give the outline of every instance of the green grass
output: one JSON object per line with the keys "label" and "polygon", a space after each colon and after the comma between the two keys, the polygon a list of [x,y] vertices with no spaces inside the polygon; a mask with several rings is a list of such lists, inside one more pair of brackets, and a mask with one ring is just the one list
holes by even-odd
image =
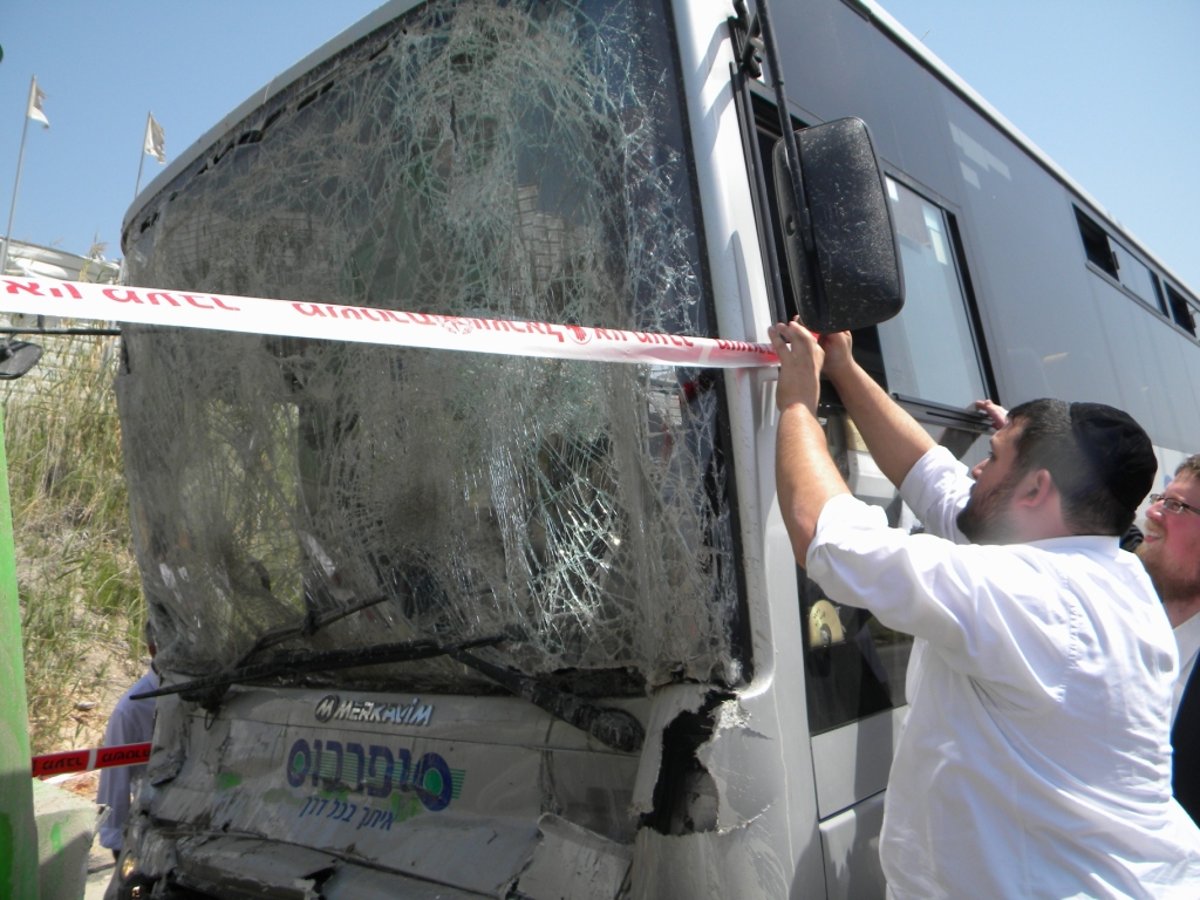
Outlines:
{"label": "green grass", "polygon": [[133,555],[114,386],[119,346],[115,336],[46,336],[33,337],[46,351],[35,369],[18,381],[0,382],[0,395],[5,405],[5,437],[16,552],[31,741],[34,754],[73,746],[85,724],[74,704],[99,699],[104,680],[138,674],[144,650],[140,637],[144,613],[139,576]]}

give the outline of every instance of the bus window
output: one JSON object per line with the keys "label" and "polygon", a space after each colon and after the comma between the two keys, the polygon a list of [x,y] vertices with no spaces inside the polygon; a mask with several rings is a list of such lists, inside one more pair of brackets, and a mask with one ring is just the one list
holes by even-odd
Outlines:
{"label": "bus window", "polygon": [[1170,314],[1174,322],[1194,337],[1197,336],[1195,311],[1196,307],[1189,303],[1182,293],[1168,283],[1166,287],[1167,298],[1170,308]]}
{"label": "bus window", "polygon": [[1087,261],[1114,279],[1118,277],[1117,262],[1112,253],[1106,232],[1096,223],[1076,207],[1075,214],[1078,223]]}
{"label": "bus window", "polygon": [[[951,414],[941,420],[935,437],[968,463],[982,454],[981,431],[952,411],[969,409],[975,400],[988,395],[951,230],[952,222],[944,210],[889,177],[886,182],[902,257],[906,296],[905,308],[897,317],[855,334],[855,354],[893,393],[928,410],[944,409]],[[832,603],[801,570],[797,570],[801,607],[806,629],[806,683],[810,731],[815,734],[906,704],[905,675],[913,637],[889,629],[868,612]],[[854,495],[885,509],[890,526],[916,532],[922,528],[870,456],[859,434],[843,411],[831,407],[825,424],[831,451]]]}
{"label": "bus window", "polygon": [[1119,280],[1121,284],[1145,303],[1162,314],[1167,314],[1157,276],[1148,267],[1119,244],[1113,241],[1112,246],[1118,265]]}
{"label": "bus window", "polygon": [[978,350],[974,338],[950,233],[949,217],[942,209],[889,177],[886,184],[893,214],[903,266],[906,295],[905,308],[899,316],[878,325],[878,336],[888,390],[901,396],[964,410],[986,393]]}
{"label": "bus window", "polygon": [[[945,211],[892,178],[885,179],[902,259],[906,298],[903,310],[896,318],[854,332],[854,357],[885,389],[918,407],[933,436],[970,465],[987,451],[981,425],[967,414],[974,401],[989,395],[968,305],[951,219]],[[807,706],[810,732],[815,735],[905,704],[905,675],[913,637],[889,629],[868,612],[830,602],[818,585],[797,568],[797,587],[804,631]],[[822,416],[831,451],[855,497],[885,508],[891,525],[913,531],[922,528],[870,456],[828,383],[823,390]],[[755,107],[759,156],[769,162],[777,135],[773,110],[764,104]],[[764,163],[757,172],[764,219],[777,220],[773,166]],[[779,306],[787,318],[795,313],[787,267],[777,266],[783,298]],[[776,228],[769,229],[777,260],[785,258]]]}
{"label": "bus window", "polygon": [[1158,278],[1150,268],[1119,243],[1098,223],[1076,206],[1075,214],[1087,259],[1095,268],[1117,282],[1137,298],[1163,315],[1169,315]]}
{"label": "bus window", "polygon": [[[911,636],[886,627],[867,611],[830,602],[818,585],[797,568],[798,583],[805,635],[805,679],[810,733],[816,735],[852,721],[906,704],[905,673],[913,641]],[[887,505],[890,524],[897,525],[910,516],[897,498]]]}
{"label": "bus window", "polygon": [[[815,735],[865,717],[907,704],[905,689],[906,670],[913,643],[913,636],[887,628],[868,611],[832,602],[801,568],[797,568],[798,589],[805,632],[806,691],[810,732]],[[914,534],[925,529],[871,458],[855,426],[843,411],[831,409],[823,421],[831,453],[855,497],[884,509],[889,525]],[[942,426],[926,425],[932,437],[970,466],[982,459],[988,449],[988,430],[947,419]]]}

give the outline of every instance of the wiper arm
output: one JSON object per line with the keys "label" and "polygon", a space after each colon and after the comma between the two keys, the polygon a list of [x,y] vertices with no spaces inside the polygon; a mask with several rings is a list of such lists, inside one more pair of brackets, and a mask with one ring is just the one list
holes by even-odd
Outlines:
{"label": "wiper arm", "polygon": [[551,686],[544,681],[488,662],[469,652],[471,648],[463,646],[448,652],[449,656],[495,681],[517,696],[530,702],[559,719],[583,731],[606,746],[622,752],[637,752],[644,742],[644,729],[636,717],[622,709],[599,706],[575,695]]}
{"label": "wiper arm", "polygon": [[179,693],[185,700],[199,701],[206,707],[217,703],[231,684],[238,683],[251,683],[275,677],[282,674],[332,670],[427,659],[456,653],[483,646],[490,646],[511,639],[509,635],[499,634],[446,645],[427,639],[377,645],[372,647],[319,651],[293,651],[278,653],[262,662],[238,666],[224,673],[198,678],[134,695],[130,699],[146,699]]}
{"label": "wiper arm", "polygon": [[310,610],[299,624],[273,629],[261,635],[255,643],[242,657],[237,664],[238,667],[244,666],[261,651],[295,637],[301,636],[308,637],[334,622],[389,599],[388,595],[384,594],[346,607],[319,614]]}

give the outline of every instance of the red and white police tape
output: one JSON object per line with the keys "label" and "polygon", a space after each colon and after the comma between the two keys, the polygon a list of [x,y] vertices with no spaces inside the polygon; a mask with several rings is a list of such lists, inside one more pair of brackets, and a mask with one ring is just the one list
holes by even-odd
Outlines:
{"label": "red and white police tape", "polygon": [[[108,322],[131,323],[516,356],[714,368],[750,368],[774,365],[778,361],[769,344],[529,321],[451,316],[329,304],[44,279],[4,277],[0,278],[0,312]],[[33,757],[32,775],[38,777],[148,762],[151,744],[145,743],[62,752]]]}
{"label": "red and white police tape", "polygon": [[67,773],[114,767],[144,764],[149,761],[151,750],[151,742],[140,743],[60,752],[34,756],[32,760],[32,776],[37,777],[46,777]]}
{"label": "red and white police tape", "polygon": [[0,279],[0,312],[17,313],[75,319],[194,328],[235,332],[532,357],[715,368],[748,368],[775,365],[778,361],[769,344],[528,321],[465,317],[329,304],[316,301],[288,301],[153,288],[107,285],[40,278],[4,277]]}

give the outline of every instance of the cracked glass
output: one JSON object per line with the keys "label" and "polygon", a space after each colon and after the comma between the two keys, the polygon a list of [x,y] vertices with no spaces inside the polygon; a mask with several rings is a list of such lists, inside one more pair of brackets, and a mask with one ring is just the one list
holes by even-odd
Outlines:
{"label": "cracked glass", "polygon": [[[477,654],[530,675],[570,677],[575,691],[638,693],[677,679],[735,683],[742,677],[732,515],[719,439],[723,400],[719,373],[674,368],[544,360],[128,325],[124,331],[125,370],[117,381],[136,545],[163,668],[192,676],[228,670],[247,658],[262,635],[296,629],[280,648],[346,649],[416,639],[447,643],[502,634],[507,641]],[[713,336],[667,12],[654,3],[477,2],[422,4],[321,63],[246,116],[138,208],[124,237],[129,284],[459,315]],[[481,677],[446,658],[329,672],[296,672],[293,680],[377,688],[478,689]],[[369,601],[379,601],[318,628],[316,624]]]}

